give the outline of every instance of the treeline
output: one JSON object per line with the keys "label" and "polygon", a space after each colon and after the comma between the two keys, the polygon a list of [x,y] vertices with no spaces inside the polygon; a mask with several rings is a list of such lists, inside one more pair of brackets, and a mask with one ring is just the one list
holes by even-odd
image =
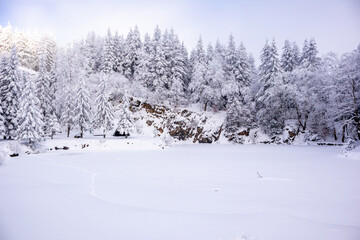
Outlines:
{"label": "treeline", "polygon": [[[234,141],[241,142],[242,138],[237,133],[254,129],[260,129],[269,136],[281,135],[289,121],[296,126],[296,135],[303,134],[306,141],[310,138],[331,138],[335,140],[350,138],[358,140],[360,136],[360,46],[355,50],[340,57],[332,53],[326,55],[320,60],[315,39],[305,40],[301,52],[296,43],[285,42],[280,57],[274,40],[267,42],[261,52],[259,68],[255,66],[254,59],[241,42],[238,46],[230,34],[227,45],[217,42],[214,46],[208,43],[206,50],[200,37],[195,49],[188,54],[187,50],[173,30],[162,32],[157,26],[151,38],[148,33],[142,38],[137,27],[130,31],[126,38],[109,30],[105,37],[101,37],[92,32],[85,38],[65,48],[56,47],[49,37],[41,37],[42,44],[30,44],[33,53],[27,55],[18,46],[20,34],[16,33],[9,27],[0,28],[0,47],[2,54],[0,66],[1,102],[0,124],[4,138],[18,138],[36,141],[63,128],[70,134],[71,129],[79,130],[82,137],[83,132],[96,129],[111,130],[113,118],[119,118],[119,129],[125,132],[133,127],[127,104],[115,104],[123,98],[128,102],[127,96],[137,97],[152,103],[162,103],[177,107],[195,103],[201,104],[204,111],[226,111],[227,115],[224,125],[226,135],[231,135]],[[122,107],[120,116],[114,116],[113,105]]]}

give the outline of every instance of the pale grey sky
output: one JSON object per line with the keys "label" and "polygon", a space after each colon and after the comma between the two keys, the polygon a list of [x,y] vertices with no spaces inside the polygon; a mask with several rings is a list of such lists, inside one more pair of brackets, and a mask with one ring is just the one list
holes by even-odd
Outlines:
{"label": "pale grey sky", "polygon": [[205,44],[209,42],[215,43],[218,37],[222,43],[227,43],[228,35],[232,32],[237,43],[243,42],[249,51],[257,58],[266,38],[270,39],[275,38],[278,44],[278,48],[282,48],[285,39],[296,41],[301,48],[304,39],[314,37],[322,54],[331,51],[342,53],[355,49],[360,42],[360,0],[267,0],[238,0],[207,0],[185,0],[181,1],[165,0],[157,0],[153,1],[141,0],[116,1],[112,0],[83,0],[79,1],[69,0],[0,0],[0,25],[4,26],[9,22],[15,27],[22,29],[37,29],[51,32],[60,43],[64,44],[84,36],[91,30],[104,35],[109,26],[113,31],[118,30],[120,34],[126,35],[131,27],[137,24],[142,35],[146,32],[152,33],[157,23],[162,29],[173,27],[175,31],[185,43],[189,50],[195,46],[197,39],[201,35]]}

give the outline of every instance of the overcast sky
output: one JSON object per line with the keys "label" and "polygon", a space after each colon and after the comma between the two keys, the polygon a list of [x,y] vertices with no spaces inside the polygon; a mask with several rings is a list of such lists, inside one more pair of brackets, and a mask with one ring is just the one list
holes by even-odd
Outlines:
{"label": "overcast sky", "polygon": [[214,43],[218,37],[221,42],[227,43],[228,35],[232,32],[237,43],[243,42],[247,48],[257,59],[266,39],[275,38],[280,49],[285,39],[296,41],[302,47],[303,39],[314,37],[322,54],[331,51],[339,53],[347,52],[355,49],[360,42],[360,0],[260,0],[197,0],[165,0],[148,1],[144,0],[93,0],[46,0],[0,0],[0,25],[5,26],[9,21],[13,27],[25,30],[37,29],[51,32],[60,44],[65,44],[86,35],[91,29],[98,33],[104,35],[108,27],[126,36],[130,28],[137,24],[142,35],[146,32],[152,33],[157,24],[163,29],[172,27],[189,49],[194,47],[200,34],[206,44],[210,42]]}

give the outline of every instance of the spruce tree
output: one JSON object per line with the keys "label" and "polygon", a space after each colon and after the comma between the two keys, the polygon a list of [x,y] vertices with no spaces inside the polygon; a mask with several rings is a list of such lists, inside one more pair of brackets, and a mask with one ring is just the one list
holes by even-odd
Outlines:
{"label": "spruce tree", "polygon": [[109,99],[107,92],[107,86],[106,82],[107,80],[105,75],[101,75],[100,83],[98,87],[98,92],[97,97],[95,101],[97,108],[94,117],[93,125],[95,129],[101,128],[103,129],[104,139],[106,136],[106,131],[108,131],[112,129],[113,128],[113,124],[112,120],[114,119],[114,114],[113,116],[114,109]]}
{"label": "spruce tree", "polygon": [[84,131],[86,131],[90,130],[91,117],[90,104],[90,99],[86,83],[85,82],[87,79],[87,74],[88,70],[86,68],[87,64],[83,61],[86,59],[81,59],[80,62],[80,67],[79,71],[77,91],[76,95],[74,111],[74,123],[76,127],[80,130],[80,138],[82,138],[84,133]]}
{"label": "spruce tree", "polygon": [[134,31],[130,30],[126,40],[125,54],[124,63],[124,74],[129,80],[133,80],[134,76],[134,74],[139,64],[142,45],[140,34],[137,26],[135,26]]}
{"label": "spruce tree", "polygon": [[243,43],[241,43],[237,51],[237,56],[238,54],[236,65],[235,77],[237,80],[241,88],[250,86],[252,80],[251,79],[250,73],[251,73],[250,65],[248,55],[244,46]]}
{"label": "spruce tree", "polygon": [[0,105],[0,136],[4,136],[5,134],[5,120],[3,111]]}
{"label": "spruce tree", "polygon": [[130,110],[130,105],[128,97],[125,93],[122,99],[121,106],[120,104],[119,120],[118,122],[116,131],[123,135],[127,138],[134,130],[134,121],[132,113]]}
{"label": "spruce tree", "polygon": [[251,108],[249,102],[245,103],[245,99],[241,99],[241,96],[246,94],[244,93],[240,95],[236,94],[229,97],[229,101],[228,106],[226,111],[225,126],[225,135],[232,141],[238,143],[243,143],[244,139],[237,133],[244,130],[248,132],[253,125],[253,117]]}
{"label": "spruce tree", "polygon": [[217,109],[221,108],[222,93],[223,81],[226,75],[224,70],[223,67],[222,57],[218,54],[213,54],[213,56],[207,59],[211,59],[208,64],[208,67],[207,67],[205,79],[206,79],[205,83],[204,90],[201,94],[200,98],[201,98],[203,102],[208,102],[209,105],[216,108]]}
{"label": "spruce tree", "polygon": [[53,113],[55,112],[51,113],[49,119],[49,123],[48,128],[47,128],[50,135],[51,139],[53,139],[53,137],[56,133],[57,132],[61,132],[61,127],[58,119],[55,113]]}
{"label": "spruce tree", "polygon": [[303,50],[300,64],[302,68],[315,70],[315,69],[319,67],[320,63],[320,59],[321,58],[317,57],[318,52],[316,43],[314,39],[310,39],[309,43],[305,40],[304,46]]}
{"label": "spruce tree", "polygon": [[51,88],[51,86],[49,73],[47,72],[46,65],[46,57],[47,56],[43,55],[39,57],[39,72],[38,76],[36,80],[37,90],[37,96],[40,103],[39,107],[41,112],[43,123],[44,121],[44,130],[45,134],[48,134],[49,121],[52,110],[51,105],[52,107],[52,98],[50,86]]}
{"label": "spruce tree", "polygon": [[114,59],[114,63],[113,68],[115,72],[123,73],[124,55],[125,55],[124,48],[124,41],[123,37],[118,34],[118,32],[115,32],[115,34],[113,38],[113,43]]}
{"label": "spruce tree", "polygon": [[7,66],[7,74],[3,80],[7,85],[2,85],[3,103],[2,101],[4,115],[5,119],[5,136],[10,139],[15,137],[16,131],[18,125],[17,120],[17,116],[19,108],[19,103],[21,92],[21,84],[20,73],[18,69],[18,58],[16,48],[17,47],[13,46]]}
{"label": "spruce tree", "polygon": [[24,73],[23,80],[26,84],[21,96],[19,113],[17,117],[18,127],[16,131],[16,140],[28,140],[29,144],[35,144],[42,139],[43,135],[43,124],[42,117],[39,106],[39,101],[36,95],[36,91],[34,79],[27,77]]}
{"label": "spruce tree", "polygon": [[139,62],[139,64],[134,74],[134,77],[135,81],[139,83],[150,91],[154,91],[153,86],[153,77],[151,59],[151,51],[152,53],[151,46],[151,42],[149,34],[145,34],[144,42],[143,47],[141,51]]}
{"label": "spruce tree", "polygon": [[108,74],[109,74],[113,71],[114,67],[115,60],[114,49],[113,38],[110,29],[110,27],[107,32],[107,36],[106,36],[103,50],[102,57],[101,69],[103,73]]}
{"label": "spruce tree", "polygon": [[208,102],[208,100],[205,93],[210,92],[206,89],[208,88],[208,84],[206,84],[206,74],[207,70],[206,55],[204,50],[203,47],[202,39],[200,38],[197,44],[196,52],[195,53],[193,71],[191,81],[189,85],[189,88],[192,94],[192,100],[196,102],[200,102],[205,105],[204,106],[204,111],[206,111]]}
{"label": "spruce tree", "polygon": [[270,46],[267,41],[261,53],[260,77],[260,81],[262,86],[256,96],[256,105],[257,115],[256,115],[259,126],[267,133],[271,135],[274,134],[279,134],[282,130],[285,121],[284,116],[283,106],[282,99],[282,79],[278,76],[281,72],[280,63],[278,57],[276,44],[274,39]]}
{"label": "spruce tree", "polygon": [[283,51],[281,58],[281,67],[284,72],[291,72],[296,67],[292,64],[294,64],[294,57],[293,50],[291,46],[289,41],[287,39],[284,44]]}

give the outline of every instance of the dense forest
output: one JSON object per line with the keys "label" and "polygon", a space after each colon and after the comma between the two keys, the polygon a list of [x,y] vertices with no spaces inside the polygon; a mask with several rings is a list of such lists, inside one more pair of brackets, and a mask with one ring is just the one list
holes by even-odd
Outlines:
{"label": "dense forest", "polygon": [[[174,108],[185,108],[192,104],[202,105],[202,111],[213,112],[225,111],[226,116],[223,126],[225,135],[232,136],[232,141],[242,143],[241,139],[237,133],[246,130],[259,129],[265,134],[271,137],[281,134],[289,123],[296,126],[296,135],[302,134],[305,141],[328,140],[335,141],[360,140],[360,45],[353,51],[339,56],[334,53],[328,53],[320,58],[314,38],[305,40],[300,50],[296,42],[285,41],[280,52],[275,39],[266,40],[261,52],[259,66],[255,65],[254,56],[248,53],[243,43],[236,43],[231,34],[226,45],[218,41],[214,44],[205,45],[200,37],[195,49],[189,52],[173,30],[162,31],[157,26],[152,36],[146,34],[142,37],[136,25],[125,37],[109,29],[105,37],[90,32],[84,39],[77,41],[66,47],[59,47],[54,38],[47,34],[29,33],[15,30],[9,25],[0,29],[0,134],[5,139],[26,140],[30,142],[36,142],[61,131],[66,131],[68,135],[74,130],[82,137],[84,133],[99,129],[103,131],[116,130],[127,133],[134,128],[129,109],[129,98],[136,98],[152,104],[161,104]],[[114,111],[120,112],[117,120]]]}

